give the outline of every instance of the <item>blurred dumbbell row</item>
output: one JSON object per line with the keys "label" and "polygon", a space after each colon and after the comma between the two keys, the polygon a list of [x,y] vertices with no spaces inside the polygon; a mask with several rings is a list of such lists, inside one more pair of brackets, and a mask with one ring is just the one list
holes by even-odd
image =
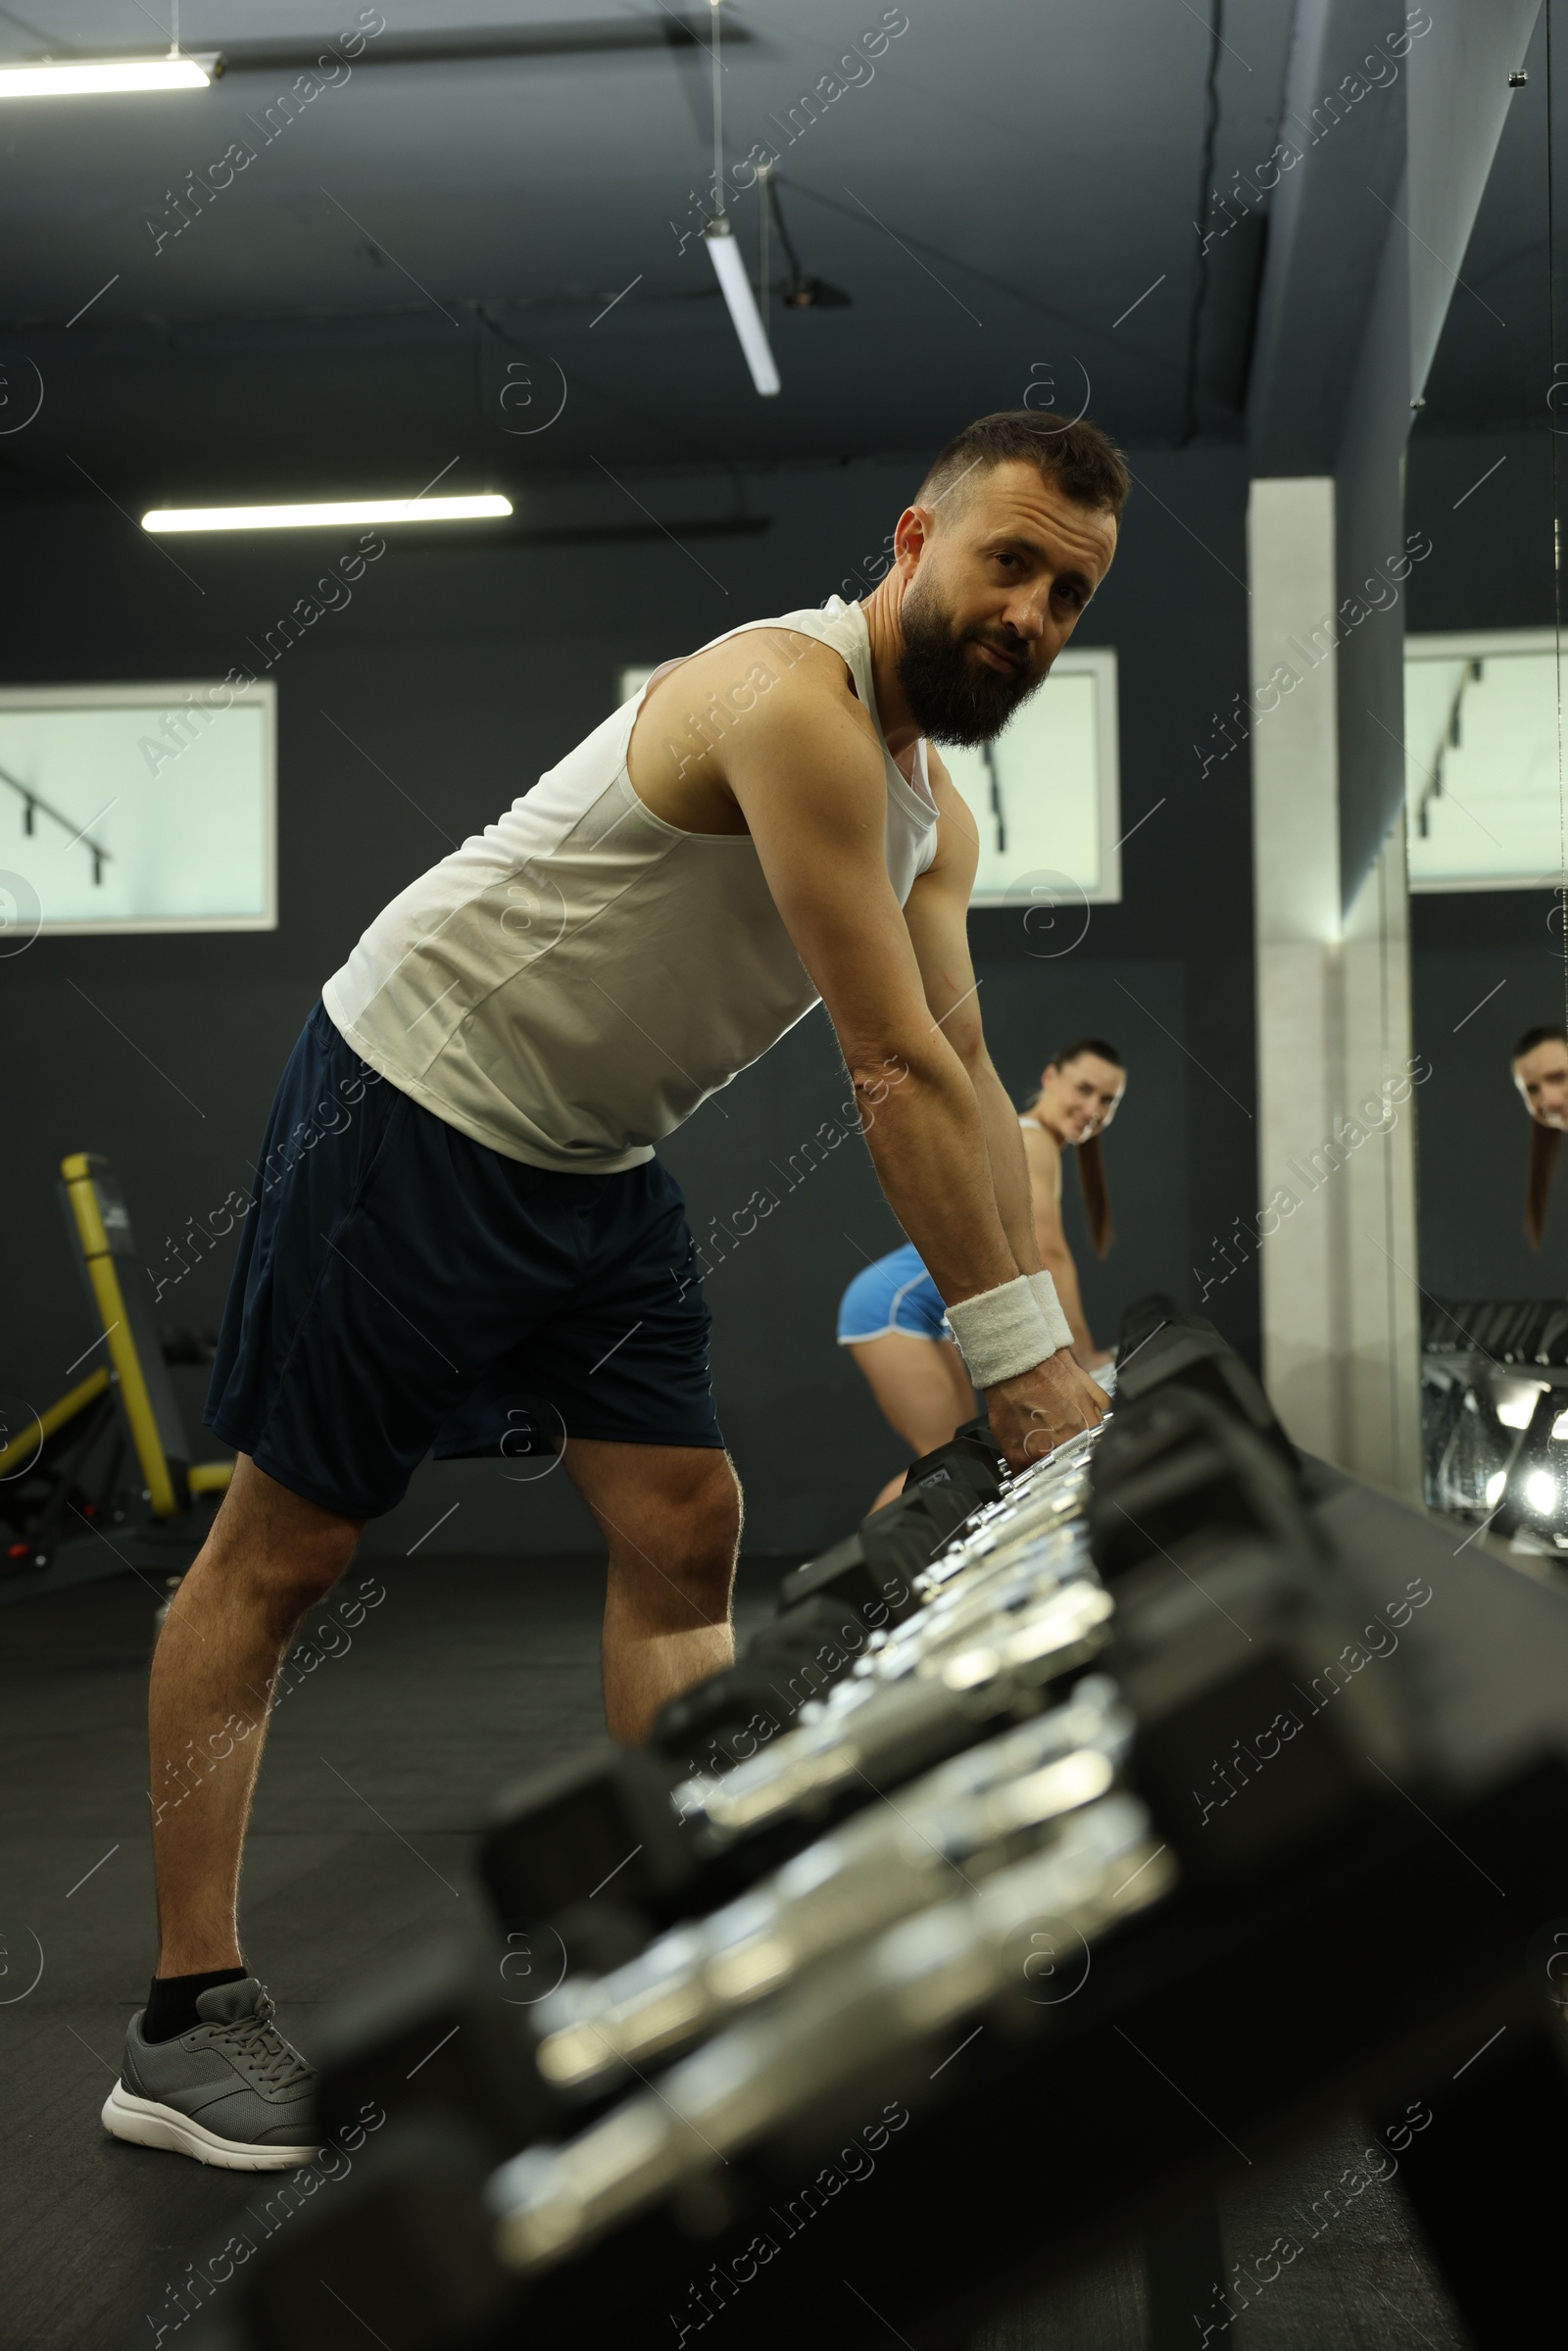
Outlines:
{"label": "blurred dumbbell row", "polygon": [[1400,1768],[1404,1738],[1386,1691],[1353,1687],[1332,1713],[1309,1713],[1290,1694],[1345,1638],[1348,1603],[1303,1500],[1297,1461],[1254,1380],[1206,1324],[1150,1299],[1124,1329],[1116,1408],[1103,1425],[1012,1479],[977,1423],[911,1470],[903,1496],[783,1583],[776,1615],[729,1668],[665,1707],[647,1749],[600,1748],[505,1797],[481,1858],[496,1928],[485,1944],[432,1943],[342,2009],[319,2043],[318,2131],[334,2144],[375,2110],[387,2123],[358,2174],[266,2248],[213,2340],[254,2351],[333,2342],[321,2280],[395,2351],[472,2351],[540,2331],[584,2347],[633,2331],[694,2245],[738,2226],[860,2106],[891,2095],[941,2128],[943,2052],[988,2018],[1043,2062],[1067,2013],[1063,1953],[1083,1968],[1106,1936],[1157,1935],[1172,1901],[1227,1900],[1372,1801],[1372,1772]]}

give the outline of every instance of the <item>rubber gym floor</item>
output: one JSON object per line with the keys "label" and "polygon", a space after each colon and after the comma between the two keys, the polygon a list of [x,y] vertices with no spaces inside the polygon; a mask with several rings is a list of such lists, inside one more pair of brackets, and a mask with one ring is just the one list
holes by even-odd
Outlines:
{"label": "rubber gym floor", "polygon": [[[144,2002],[153,1950],[143,1708],[155,1595],[129,1576],[0,1608],[0,2037],[5,2082],[0,2111],[0,2343],[6,2351],[128,2351],[177,2339],[170,2296],[191,2263],[215,2250],[263,2181],[109,2139],[98,2121],[129,2014]],[[309,2054],[314,2018],[362,1973],[480,1901],[471,1866],[480,1826],[499,1788],[601,1735],[596,1648],[604,1571],[589,1560],[440,1557],[357,1564],[339,1593],[372,1578],[385,1592],[342,1646],[293,1689],[275,1712],[248,1848],[243,1908],[248,1963],[272,1988],[284,2026]],[[1227,2337],[1243,2351],[1347,2351],[1402,2344],[1462,2351],[1464,2338],[1411,2226],[1396,2180],[1370,2188],[1313,2235],[1310,2209],[1372,2135],[1348,2116],[1332,2132],[1247,2172],[1222,2200],[1225,2263],[1250,2262],[1292,2231],[1303,2251],[1229,2327],[1213,2298],[1189,2311],[1146,2311],[1141,2253],[1133,2243],[1058,2287],[988,2319],[968,2351],[1134,2351]],[[780,1562],[743,1566],[737,1613],[744,1625],[768,1612]]]}

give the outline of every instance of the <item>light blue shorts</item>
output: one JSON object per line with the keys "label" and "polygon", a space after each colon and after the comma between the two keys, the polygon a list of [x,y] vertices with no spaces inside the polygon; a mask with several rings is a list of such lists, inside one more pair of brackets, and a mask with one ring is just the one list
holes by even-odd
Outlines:
{"label": "light blue shorts", "polygon": [[868,1266],[852,1280],[841,1299],[837,1331],[838,1344],[847,1345],[903,1332],[940,1342],[953,1339],[942,1298],[912,1245],[906,1244]]}

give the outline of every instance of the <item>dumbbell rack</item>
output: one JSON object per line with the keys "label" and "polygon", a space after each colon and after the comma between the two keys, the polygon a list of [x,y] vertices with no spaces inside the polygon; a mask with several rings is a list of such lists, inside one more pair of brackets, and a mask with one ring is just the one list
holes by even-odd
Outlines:
{"label": "dumbbell rack", "polygon": [[[1188,2341],[1226,2309],[1212,2200],[1218,2181],[1349,2105],[1381,2122],[1411,2109],[1400,2170],[1477,2344],[1515,2344],[1559,2285],[1544,2257],[1568,2170],[1552,1965],[1568,1836],[1568,1623],[1559,1594],[1494,1558],[1451,1549],[1412,1513],[1292,1454],[1254,1382],[1208,1327],[1154,1300],[1124,1332],[1119,1407],[1106,1428],[989,1494],[979,1433],[914,1472],[905,1499],[790,1582],[783,1612],[851,1613],[865,1641],[843,1670],[781,1678],[779,1644],[670,1710],[648,1752],[607,1751],[508,1800],[484,1864],[501,1931],[562,1951],[562,1982],[542,2002],[511,2006],[497,1953],[432,1952],[345,2013],[321,2049],[323,2134],[375,2100],[390,2118],[371,2161],[263,2254],[210,2345],[325,2351],[338,2321],[321,2281],[394,2351],[464,2351],[542,2341],[579,2351],[699,2331],[752,2344],[958,2345],[987,2308],[1134,2229],[1149,2245],[1152,2339]],[[1362,1614],[1404,1594],[1397,1640],[1352,1668]],[[768,1680],[778,1717],[754,1753],[734,1759],[733,1725]],[[689,1769],[693,1727],[723,1750],[724,1769]],[[1529,2157],[1501,2174],[1490,2154],[1498,2131]],[[613,1910],[589,1890],[618,1861]]]}

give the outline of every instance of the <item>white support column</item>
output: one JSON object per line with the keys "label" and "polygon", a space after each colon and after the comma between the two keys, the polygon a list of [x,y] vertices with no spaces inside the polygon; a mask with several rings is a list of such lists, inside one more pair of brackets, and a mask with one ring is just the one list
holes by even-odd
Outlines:
{"label": "white support column", "polygon": [[1334,480],[1325,477],[1254,479],[1250,487],[1248,523],[1258,1082],[1258,1191],[1264,1383],[1294,1441],[1333,1460],[1344,1458],[1346,1401],[1339,1372],[1343,1319],[1341,1253],[1335,1244],[1329,1153],[1340,1058],[1336,960],[1340,906],[1335,627]]}
{"label": "white support column", "polygon": [[1339,833],[1334,480],[1328,477],[1253,480],[1249,506],[1253,843],[1258,1069],[1258,1187],[1264,1382],[1284,1424],[1298,1445],[1409,1498],[1420,1498],[1419,1329],[1415,1220],[1415,1102],[1411,1059],[1404,826],[1396,822],[1348,913],[1342,917]]}
{"label": "white support column", "polygon": [[1417,1502],[1422,1495],[1420,1406],[1420,1302],[1416,1220],[1416,1145],[1420,1067],[1412,1068],[1405,824],[1401,813],[1345,918],[1342,954],[1345,1136],[1351,1152],[1344,1173],[1348,1418],[1342,1465]]}

